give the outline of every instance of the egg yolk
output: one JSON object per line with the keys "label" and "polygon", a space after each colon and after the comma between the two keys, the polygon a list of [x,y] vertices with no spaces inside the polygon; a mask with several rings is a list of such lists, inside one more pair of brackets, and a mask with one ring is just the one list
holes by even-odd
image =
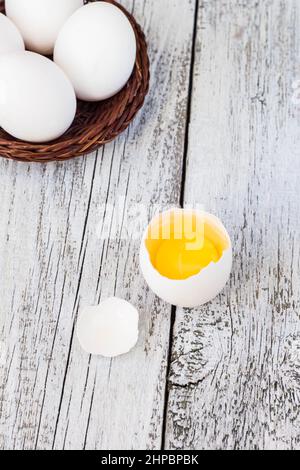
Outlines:
{"label": "egg yolk", "polygon": [[150,227],[146,241],[146,247],[149,253],[152,265],[161,275],[172,280],[184,280],[189,278],[198,274],[211,263],[218,263],[222,257],[224,252],[228,247],[228,240],[226,236],[219,227],[207,218],[198,216],[193,213],[176,212],[159,215]]}
{"label": "egg yolk", "polygon": [[164,240],[160,245],[156,254],[155,267],[160,273],[162,275],[170,279],[177,280],[186,279],[197,274],[212,262],[216,262],[220,259],[220,255],[217,249],[211,241],[205,238],[202,249],[192,250],[188,248],[190,241],[182,240]]}

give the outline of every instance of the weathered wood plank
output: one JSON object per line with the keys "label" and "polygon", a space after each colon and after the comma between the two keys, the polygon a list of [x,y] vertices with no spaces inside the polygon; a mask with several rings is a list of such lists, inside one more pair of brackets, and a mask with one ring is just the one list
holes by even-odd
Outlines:
{"label": "weathered wood plank", "polygon": [[200,1],[192,112],[185,191],[185,203],[200,203],[223,219],[232,236],[235,253],[234,269],[230,283],[222,295],[210,304],[196,311],[177,311],[171,369],[169,380],[169,402],[166,447],[173,449],[300,449],[300,221],[300,132],[300,109],[293,97],[293,82],[300,77],[300,3],[296,0],[210,0]]}
{"label": "weathered wood plank", "polygon": [[[132,9],[142,24],[149,40],[152,69],[152,88],[145,107],[127,134],[97,154],[63,164],[39,166],[0,161],[1,187],[0,263],[1,267],[0,338],[3,344],[0,387],[0,449],[65,449],[159,448],[162,440],[162,423],[170,322],[170,308],[158,300],[147,290],[139,272],[138,263],[139,243],[132,228],[127,236],[125,220],[129,210],[131,220],[135,220],[136,203],[148,214],[152,204],[166,205],[179,203],[180,193],[194,10],[193,0],[142,1],[127,0],[122,3]],[[115,294],[125,298],[139,307],[141,315],[139,344],[131,354],[111,361],[87,356],[82,352],[74,335],[74,324],[80,307],[97,303],[102,299]],[[100,222],[111,228],[118,215],[123,220],[115,238],[112,229],[109,239],[99,240],[96,229]]]}

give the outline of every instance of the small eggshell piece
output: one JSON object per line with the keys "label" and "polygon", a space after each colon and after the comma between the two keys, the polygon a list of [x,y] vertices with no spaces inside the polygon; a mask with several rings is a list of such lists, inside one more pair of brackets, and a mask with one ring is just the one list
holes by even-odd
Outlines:
{"label": "small eggshell piece", "polygon": [[25,50],[24,42],[20,33],[17,28],[11,20],[4,15],[0,13],[0,55],[13,52]]}
{"label": "small eggshell piece", "polygon": [[23,51],[0,56],[0,119],[1,127],[8,133],[21,140],[36,143],[48,142],[60,137],[70,126],[75,116],[77,104],[74,90],[69,80],[64,73],[58,66],[48,59],[35,53]]}
{"label": "small eggshell piece", "polygon": [[83,0],[5,0],[6,14],[15,24],[19,29],[24,39],[27,49],[41,54],[48,55],[53,54],[54,45],[60,30],[67,19],[79,8],[83,6]]}
{"label": "small eggshell piece", "polygon": [[59,34],[54,51],[54,60],[65,72],[69,77],[75,89],[77,97],[86,101],[100,101],[111,97],[116,94],[125,86],[133,71],[136,59],[136,37],[130,22],[121,9],[107,2],[96,2],[87,4],[78,10],[66,21]]}
{"label": "small eggshell piece", "polygon": [[84,308],[79,317],[77,324],[77,334],[79,342],[84,351],[90,354],[95,355],[112,358],[128,353],[136,344],[138,340],[138,329],[139,315],[137,309],[132,305],[124,300],[113,297],[106,300],[98,306]]}

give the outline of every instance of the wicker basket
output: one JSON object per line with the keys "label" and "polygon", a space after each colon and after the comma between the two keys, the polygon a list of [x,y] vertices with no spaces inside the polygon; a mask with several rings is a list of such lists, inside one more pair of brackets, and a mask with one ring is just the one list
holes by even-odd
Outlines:
{"label": "wicker basket", "polygon": [[[15,139],[0,128],[0,157],[26,162],[38,162],[43,163],[53,161],[62,161],[94,151],[105,144],[113,140],[127,128],[142,106],[148,91],[150,75],[149,70],[149,62],[145,37],[140,27],[132,16],[123,7],[111,0],[106,0],[122,9],[129,19],[135,31],[137,39],[137,57],[135,69],[129,81],[123,90],[111,99],[96,103],[90,103],[79,101],[76,117],[71,127],[61,138],[46,144],[32,144]],[[0,12],[4,13],[4,1],[0,0]]]}

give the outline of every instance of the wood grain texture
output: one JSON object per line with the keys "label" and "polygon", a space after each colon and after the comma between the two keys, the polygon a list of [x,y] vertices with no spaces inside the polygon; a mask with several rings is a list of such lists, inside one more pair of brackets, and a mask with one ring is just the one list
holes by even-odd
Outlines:
{"label": "wood grain texture", "polygon": [[[113,228],[116,216],[133,221],[137,215],[129,211],[140,203],[149,217],[150,207],[156,204],[164,206],[179,203],[182,176],[183,152],[195,2],[191,0],[149,0],[141,1],[127,0],[122,3],[133,12],[144,28],[149,42],[152,67],[152,86],[146,105],[126,135],[97,154],[63,164],[50,164],[46,166],[17,164],[5,161],[0,162],[1,183],[0,188],[1,213],[0,236],[1,295],[0,310],[1,359],[0,370],[0,449],[118,449],[161,448],[164,398],[170,323],[170,307],[159,301],[148,290],[142,280],[138,266],[139,241],[135,239],[134,229],[127,234],[125,223],[121,224],[116,236],[111,232],[108,239],[98,240],[96,228],[101,224]],[[81,351],[74,333],[74,327],[79,309],[83,306],[97,304],[100,300],[113,295],[124,297],[138,307],[141,314],[139,344],[131,354],[111,361],[88,356]]]}
{"label": "wood grain texture", "polygon": [[222,295],[210,304],[195,311],[178,310],[176,318],[169,385],[169,399],[166,448],[174,449],[300,449],[300,203],[300,132],[300,109],[293,99],[293,82],[300,77],[300,3],[296,0],[201,0],[199,7],[192,108],[184,203],[200,203],[220,217],[231,232],[235,254],[234,268],[230,283]]}
{"label": "wood grain texture", "polygon": [[[152,86],[146,105],[135,122],[124,136],[99,153],[71,162],[41,166],[0,162],[1,185],[0,264],[0,449],[159,449],[162,441],[166,449],[300,449],[300,230],[300,158],[300,107],[294,89],[300,79],[300,5],[298,0],[138,0],[124,0],[123,4],[134,12],[148,36],[152,68]],[[155,206],[178,205],[180,200],[186,204],[202,204],[221,218],[231,233],[236,256],[230,283],[222,294],[210,304],[197,310],[177,310],[171,346],[169,342],[171,308],[157,299],[145,286],[138,268],[138,241],[136,220],[140,217],[143,226]],[[111,361],[85,355],[79,347],[74,331],[78,310],[112,295],[121,296],[135,304],[141,312],[139,343],[131,354]],[[169,347],[172,351],[168,381],[165,437],[163,419]],[[194,38],[195,5],[198,5],[197,34]],[[190,69],[193,73],[192,93],[189,98]],[[99,240],[101,229],[109,235]],[[188,134],[186,118],[190,118]]]}

